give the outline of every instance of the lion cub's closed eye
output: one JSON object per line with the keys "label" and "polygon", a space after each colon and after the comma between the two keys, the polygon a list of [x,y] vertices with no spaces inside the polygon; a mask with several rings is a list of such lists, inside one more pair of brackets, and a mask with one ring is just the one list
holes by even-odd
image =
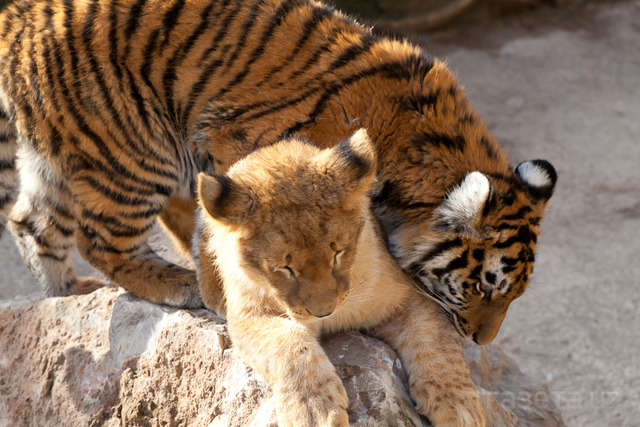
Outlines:
{"label": "lion cub's closed eye", "polygon": [[[420,411],[436,425],[483,425],[484,419],[464,361],[457,333],[438,307],[418,294],[388,252],[370,211],[367,193],[375,179],[376,167],[375,152],[364,129],[325,151],[293,138],[254,152],[233,166],[225,176],[200,174],[198,192],[203,212],[201,241],[197,242],[210,259],[201,257],[198,268],[205,269],[214,261],[222,277],[230,335],[238,355],[261,374],[273,387],[279,426],[348,426],[348,398],[341,381],[319,343],[320,333],[356,328],[364,329],[385,340],[398,351],[411,376],[412,394]],[[451,367],[451,371],[433,370],[428,365]],[[202,295],[208,295],[206,280],[201,280]]]}

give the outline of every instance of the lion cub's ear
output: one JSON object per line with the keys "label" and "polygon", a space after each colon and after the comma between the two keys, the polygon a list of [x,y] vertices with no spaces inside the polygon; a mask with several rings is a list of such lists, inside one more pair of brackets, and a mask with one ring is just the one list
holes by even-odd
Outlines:
{"label": "lion cub's ear", "polygon": [[252,208],[252,199],[248,193],[238,184],[226,176],[217,174],[209,175],[202,172],[198,176],[198,195],[200,204],[211,217],[222,222],[237,224],[242,223],[246,221]]}
{"label": "lion cub's ear", "polygon": [[354,189],[363,184],[369,187],[374,180],[376,172],[376,155],[375,150],[369,138],[365,129],[360,129],[348,138],[340,142],[330,149],[328,169],[330,173],[336,177],[348,190]]}

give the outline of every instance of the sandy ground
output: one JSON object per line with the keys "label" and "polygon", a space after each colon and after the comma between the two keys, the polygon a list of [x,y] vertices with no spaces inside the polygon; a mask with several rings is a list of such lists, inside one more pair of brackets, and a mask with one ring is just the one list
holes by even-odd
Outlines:
{"label": "sandy ground", "polygon": [[[534,279],[526,294],[512,305],[496,343],[513,355],[527,375],[548,379],[553,397],[562,410],[568,426],[640,426],[640,190],[640,0],[636,1],[587,3],[557,11],[541,11],[495,23],[422,39],[427,49],[446,59],[468,90],[470,98],[507,151],[513,163],[532,158],[547,158],[559,171],[559,184],[544,224]],[[0,241],[0,300],[38,289],[22,261],[7,232]],[[81,274],[91,270],[85,263],[77,269]],[[542,394],[531,399],[547,399]]]}

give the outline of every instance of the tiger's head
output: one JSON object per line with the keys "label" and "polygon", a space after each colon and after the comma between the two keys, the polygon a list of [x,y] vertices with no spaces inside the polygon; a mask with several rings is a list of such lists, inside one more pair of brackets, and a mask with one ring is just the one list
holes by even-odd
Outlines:
{"label": "tiger's head", "polygon": [[426,232],[424,222],[397,228],[390,243],[402,266],[412,277],[420,290],[440,305],[462,336],[479,344],[489,344],[497,334],[511,302],[522,294],[526,288],[533,269],[535,250],[540,225],[546,205],[553,192],[557,177],[554,167],[543,159],[520,163],[510,175],[469,172],[457,187],[453,188],[431,213]]}

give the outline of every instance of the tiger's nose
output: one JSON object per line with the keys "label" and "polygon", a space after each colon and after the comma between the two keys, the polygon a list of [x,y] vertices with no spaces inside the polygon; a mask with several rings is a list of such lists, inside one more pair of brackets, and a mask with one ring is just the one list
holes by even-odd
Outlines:
{"label": "tiger's nose", "polygon": [[488,328],[482,328],[482,324],[474,334],[473,332],[472,338],[475,343],[479,345],[485,345],[491,343],[497,334],[497,329],[493,330]]}

